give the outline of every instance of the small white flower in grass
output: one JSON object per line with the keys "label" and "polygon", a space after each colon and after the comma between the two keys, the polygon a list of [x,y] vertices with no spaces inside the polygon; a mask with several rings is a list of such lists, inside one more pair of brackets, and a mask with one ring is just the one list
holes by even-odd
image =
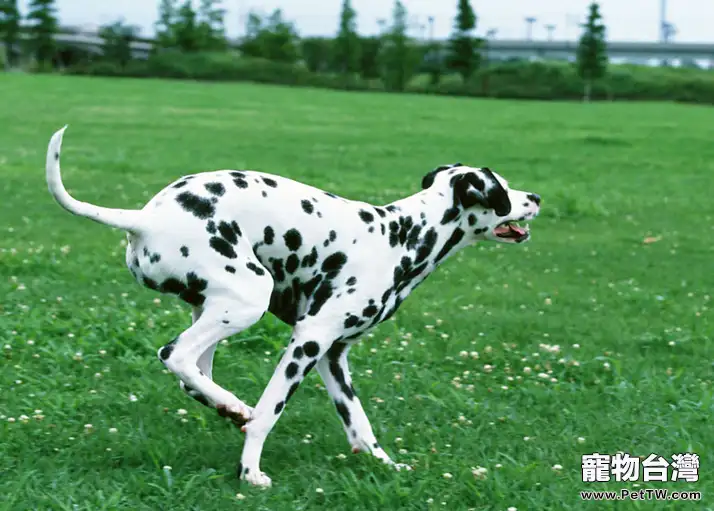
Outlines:
{"label": "small white flower in grass", "polygon": [[23,382],[24,381],[17,379],[19,380],[15,380],[15,383],[18,385],[22,384]]}
{"label": "small white flower in grass", "polygon": [[495,468],[498,469],[502,468],[503,465],[499,463],[497,463],[496,465],[495,463]]}
{"label": "small white flower in grass", "polygon": [[395,443],[400,443],[404,440],[400,437],[396,437],[395,439]]}
{"label": "small white flower in grass", "polygon": [[577,440],[578,443],[581,444],[585,443],[586,439],[583,437],[578,437]]}
{"label": "small white flower in grass", "polygon": [[374,354],[377,353],[377,349],[375,348],[371,348],[370,351],[370,353]]}
{"label": "small white flower in grass", "polygon": [[136,395],[132,394],[129,395],[129,400],[132,402],[136,402],[138,399]]}
{"label": "small white flower in grass", "polygon": [[154,304],[159,305],[161,302],[160,298],[155,298],[153,301]]}
{"label": "small white flower in grass", "polygon": [[178,415],[186,415],[188,413],[187,410],[183,409],[178,409],[177,412]]}
{"label": "small white flower in grass", "polygon": [[572,347],[575,349],[579,349],[580,347],[580,345],[576,343],[577,344],[573,344]]}
{"label": "small white flower in grass", "polygon": [[541,373],[538,374],[538,377],[542,379],[548,379],[549,377],[550,376],[546,373],[541,372]]}
{"label": "small white flower in grass", "polygon": [[606,370],[610,370],[611,366],[609,362],[604,362],[603,364],[603,368]]}
{"label": "small white flower in grass", "polygon": [[449,338],[449,334],[445,333],[443,333],[439,335],[442,337],[440,338],[447,339]]}
{"label": "small white flower in grass", "polygon": [[172,467],[167,465],[164,465],[162,468],[163,470],[168,472],[172,470]]}
{"label": "small white flower in grass", "polygon": [[426,500],[427,504],[431,504],[435,501],[434,500],[433,498],[429,498]]}
{"label": "small white flower in grass", "polygon": [[399,449],[398,453],[403,455],[408,453],[408,451],[406,449],[402,448],[403,449]]}
{"label": "small white flower in grass", "polygon": [[99,373],[95,373],[94,376],[96,378],[101,378],[102,376],[102,374],[98,372]]}
{"label": "small white flower in grass", "polygon": [[524,436],[523,439],[524,441],[528,441],[531,440],[531,437],[527,436]]}
{"label": "small white flower in grass", "polygon": [[489,364],[485,364],[483,367],[483,371],[487,373],[491,373],[493,370],[493,366]]}
{"label": "small white flower in grass", "polygon": [[27,345],[30,345],[31,346],[35,344],[35,341],[31,339],[29,340],[27,340]]}
{"label": "small white flower in grass", "polygon": [[325,491],[321,488],[316,488],[315,492],[319,494],[323,494],[324,492]]}
{"label": "small white flower in grass", "polygon": [[110,434],[114,434],[118,432],[118,429],[114,427],[110,427],[108,431]]}
{"label": "small white flower in grass", "polygon": [[394,380],[398,380],[397,381],[401,380],[401,378],[402,378],[400,374],[395,374],[394,376]]}
{"label": "small white flower in grass", "polygon": [[247,497],[241,493],[237,493],[236,495],[236,499],[239,500],[243,500]]}
{"label": "small white flower in grass", "polygon": [[507,507],[507,511],[517,511],[517,508],[512,506],[508,508]]}
{"label": "small white flower in grass", "polygon": [[549,380],[553,383],[557,383],[558,382],[557,378],[553,377]]}
{"label": "small white flower in grass", "polygon": [[5,344],[4,347],[4,349],[10,351],[8,350],[12,350],[12,346],[8,344]]}
{"label": "small white flower in grass", "polygon": [[563,469],[562,465],[558,464],[554,464],[552,467],[552,470],[556,472],[558,472],[562,470]]}
{"label": "small white flower in grass", "polygon": [[97,352],[102,356],[106,355],[106,350],[102,349]]}
{"label": "small white flower in grass", "polygon": [[453,477],[451,473],[444,473],[443,476],[443,478],[447,479],[451,479]]}
{"label": "small white flower in grass", "polygon": [[523,372],[526,374],[531,374],[532,372],[532,368],[527,366],[523,368]]}
{"label": "small white flower in grass", "polygon": [[459,353],[459,355],[460,357],[465,358],[469,356],[469,353],[466,351],[464,350]]}
{"label": "small white flower in grass", "polygon": [[189,419],[183,418],[181,420],[182,423],[186,423],[190,421],[187,420]]}
{"label": "small white flower in grass", "polygon": [[476,467],[472,467],[472,474],[476,479],[485,480],[487,477],[488,470],[484,467],[478,466]]}
{"label": "small white flower in grass", "polygon": [[16,419],[13,417],[8,417],[7,420],[7,422],[12,423],[16,422]]}
{"label": "small white flower in grass", "polygon": [[89,432],[90,431],[93,429],[93,425],[91,424],[85,424],[84,427],[85,431]]}
{"label": "small white flower in grass", "polygon": [[339,453],[341,454],[336,455],[336,458],[342,460],[346,459],[348,457],[343,453]]}

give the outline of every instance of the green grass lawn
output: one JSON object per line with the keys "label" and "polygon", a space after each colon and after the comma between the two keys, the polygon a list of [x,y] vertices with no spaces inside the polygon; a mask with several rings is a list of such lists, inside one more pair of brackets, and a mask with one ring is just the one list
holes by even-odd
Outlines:
{"label": "green grass lawn", "polygon": [[[181,509],[359,510],[426,509],[712,509],[712,414],[714,255],[714,112],[708,108],[662,104],[579,104],[495,101],[289,89],[265,86],[0,75],[0,347],[0,509],[134,510]],[[382,446],[399,462],[414,464],[414,472],[398,474],[367,455],[352,455],[333,405],[316,373],[306,379],[266,442],[261,468],[273,478],[273,489],[261,490],[239,484],[235,474],[244,438],[226,421],[184,395],[156,357],[156,350],[191,324],[186,306],[137,285],[124,265],[124,234],[66,213],[51,199],[43,176],[48,137],[67,122],[62,159],[65,183],[77,198],[107,206],[137,208],[172,180],[187,173],[222,168],[251,168],[281,174],[354,199],[383,204],[417,191],[423,175],[438,165],[455,161],[494,168],[518,188],[541,193],[542,214],[532,225],[533,240],[524,246],[481,244],[455,255],[406,301],[395,318],[383,324],[351,351],[355,385]],[[289,329],[268,315],[259,324],[221,346],[216,355],[215,380],[253,406],[288,341]],[[640,456],[695,452],[702,458],[699,483],[582,483],[581,454],[619,452]],[[702,491],[702,502],[581,502],[579,490],[656,488]],[[476,467],[485,467],[485,478],[471,474]]]}

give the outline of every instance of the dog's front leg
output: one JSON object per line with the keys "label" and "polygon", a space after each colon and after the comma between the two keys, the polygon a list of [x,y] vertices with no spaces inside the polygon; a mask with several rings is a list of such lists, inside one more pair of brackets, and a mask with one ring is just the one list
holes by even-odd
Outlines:
{"label": "dog's front leg", "polygon": [[411,466],[395,463],[378,443],[376,439],[369,421],[353,386],[347,358],[350,347],[348,343],[335,342],[317,364],[317,370],[323,380],[341,418],[348,440],[352,447],[352,452],[368,452],[385,463],[393,466],[398,470],[402,469],[411,470]]}
{"label": "dog's front leg", "polygon": [[335,337],[314,332],[304,329],[299,333],[296,327],[291,343],[283,356],[255,408],[251,420],[241,429],[246,433],[246,437],[238,470],[238,475],[241,480],[245,480],[254,485],[267,487],[271,485],[271,479],[260,470],[260,459],[265,440],[280,416],[290,398],[298,388],[300,383],[323,355]]}

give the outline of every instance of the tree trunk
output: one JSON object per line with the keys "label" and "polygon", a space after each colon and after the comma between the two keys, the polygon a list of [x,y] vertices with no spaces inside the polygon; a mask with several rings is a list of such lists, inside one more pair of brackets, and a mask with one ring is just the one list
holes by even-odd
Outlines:
{"label": "tree trunk", "polygon": [[584,94],[583,101],[587,103],[588,102],[590,102],[591,98],[591,96],[592,84],[590,80],[586,80],[584,88]]}

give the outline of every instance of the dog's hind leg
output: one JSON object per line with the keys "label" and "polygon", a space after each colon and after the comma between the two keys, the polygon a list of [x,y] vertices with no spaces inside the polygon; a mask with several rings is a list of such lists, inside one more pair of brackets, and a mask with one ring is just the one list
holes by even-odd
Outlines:
{"label": "dog's hind leg", "polygon": [[[212,379],[213,360],[214,354],[218,344],[213,344],[204,351],[204,353],[199,356],[197,363],[199,370],[203,372],[207,377]],[[198,402],[208,407],[212,407],[211,404],[204,395],[200,393],[191,387],[187,386],[182,380],[179,380],[180,386],[183,391]],[[200,317],[203,311],[203,307],[194,307],[192,311],[192,319],[193,323],[196,323]]]}
{"label": "dog's hind leg", "polygon": [[194,393],[198,400],[217,409],[220,415],[229,417],[240,426],[251,418],[252,409],[233,394],[221,387],[211,379],[211,362],[216,346],[221,340],[248,328],[260,319],[268,308],[273,285],[272,279],[267,272],[260,276],[250,272],[252,276],[241,275],[234,286],[206,290],[206,299],[202,306],[202,313],[194,315],[194,324],[168,344],[159,349],[158,357],[183,383],[184,387]]}
{"label": "dog's hind leg", "polygon": [[347,358],[351,344],[335,342],[326,353],[318,362],[316,369],[325,383],[328,392],[341,418],[348,440],[352,447],[353,452],[368,452],[385,463],[392,465],[398,470],[402,469],[411,470],[408,465],[394,463],[377,441],[365,412],[353,386]]}

